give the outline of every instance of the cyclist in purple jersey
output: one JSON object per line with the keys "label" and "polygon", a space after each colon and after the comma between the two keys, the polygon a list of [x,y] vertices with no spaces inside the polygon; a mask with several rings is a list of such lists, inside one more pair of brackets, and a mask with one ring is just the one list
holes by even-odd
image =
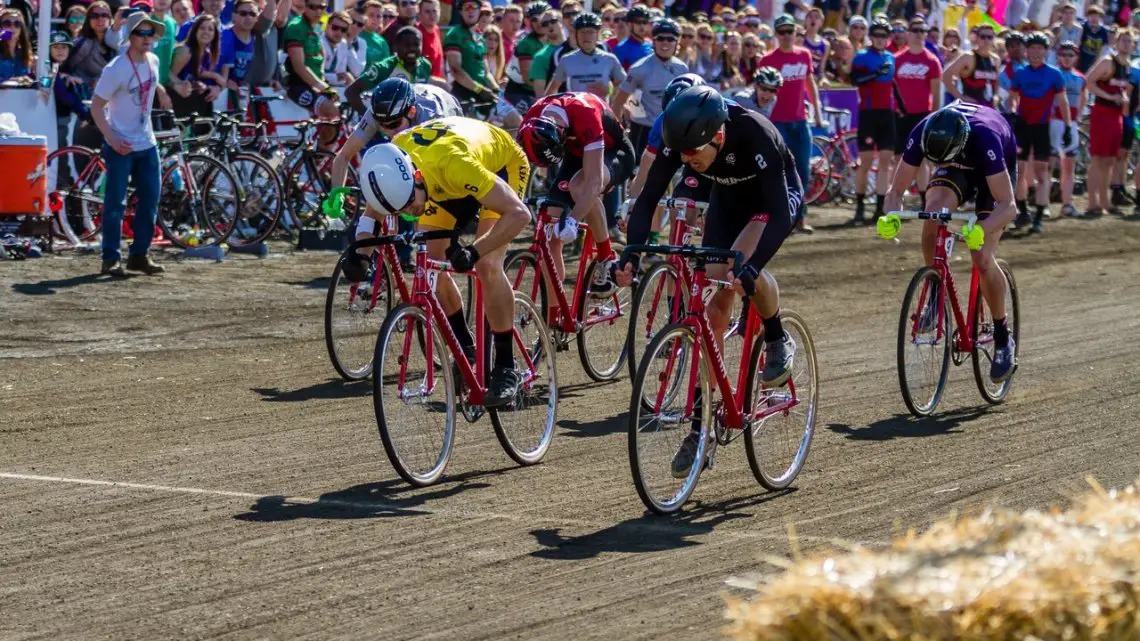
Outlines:
{"label": "cyclist in purple jersey", "polygon": [[[1015,216],[1014,188],[1017,172],[1017,147],[1013,134],[1004,117],[992,108],[961,101],[956,101],[930,115],[917,125],[908,137],[903,155],[886,198],[885,211],[890,212],[900,209],[904,192],[915,178],[924,159],[932,163],[935,169],[927,191],[926,208],[932,212],[943,209],[956,210],[970,200],[975,200],[975,212],[985,233],[985,243],[981,250],[972,252],[972,261],[981,274],[981,290],[994,318],[995,352],[990,374],[995,382],[1005,381],[1012,374],[1014,347],[1003,312],[1005,308],[1004,278],[996,263],[996,251],[1004,228]],[[923,229],[922,246],[925,262],[933,264],[937,229],[935,223],[927,222]]]}

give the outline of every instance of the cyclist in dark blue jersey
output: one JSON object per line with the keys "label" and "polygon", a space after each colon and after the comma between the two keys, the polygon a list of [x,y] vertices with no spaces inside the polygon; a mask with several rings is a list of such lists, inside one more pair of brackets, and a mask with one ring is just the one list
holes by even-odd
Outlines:
{"label": "cyclist in dark blue jersey", "polygon": [[[904,192],[915,178],[924,159],[932,163],[935,169],[927,191],[926,208],[933,212],[944,208],[954,211],[972,199],[975,203],[975,212],[985,233],[985,244],[981,250],[972,252],[972,261],[981,274],[981,291],[994,318],[994,335],[995,351],[990,374],[994,382],[1003,382],[1013,373],[1014,342],[1004,316],[998,316],[1005,308],[1004,278],[996,263],[996,252],[1003,228],[1015,218],[1014,186],[1017,174],[1017,145],[1006,119],[991,107],[956,101],[927,117],[915,127],[907,139],[902,160],[895,174],[885,202],[885,211],[890,212],[900,209]],[[923,230],[922,247],[926,264],[932,264],[935,256],[936,222],[927,222]]]}

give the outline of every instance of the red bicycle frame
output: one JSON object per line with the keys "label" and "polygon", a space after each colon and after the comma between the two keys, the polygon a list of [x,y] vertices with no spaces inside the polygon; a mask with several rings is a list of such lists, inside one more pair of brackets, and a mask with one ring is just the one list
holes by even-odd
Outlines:
{"label": "red bicycle frame", "polygon": [[[718,290],[733,288],[732,282],[708,279],[702,264],[693,270],[694,281],[691,286],[689,310],[681,324],[692,329],[696,337],[696,344],[689,363],[691,384],[686,400],[686,415],[693,415],[702,349],[711,356],[710,363],[716,386],[724,400],[719,418],[722,424],[729,429],[743,429],[745,422],[745,396],[749,374],[749,365],[761,322],[755,306],[751,306],[746,323],[745,339],[735,389],[729,380],[721,351],[713,339],[714,335],[705,311],[707,302]],[[774,403],[764,404],[762,408],[751,408],[747,417],[750,424],[777,413],[786,413],[798,404],[794,380],[790,378],[786,384],[790,392],[790,398]],[[655,253],[669,253],[693,257],[726,256],[726,251],[673,246],[636,245],[628,247],[626,251],[645,251]],[[677,343],[670,352],[663,380],[671,380],[671,373],[681,359],[681,344]],[[670,386],[661,384],[654,403],[654,412],[660,412]],[[758,368],[763,366],[762,358],[758,363]]]}
{"label": "red bicycle frame", "polygon": [[[402,302],[410,302],[412,298],[411,290],[407,286],[395,247],[391,243],[380,246],[380,255],[377,262],[383,261],[387,266],[392,278],[395,282]],[[381,236],[391,236],[397,234],[397,225],[394,215],[386,215],[381,222]],[[380,295],[380,270],[376,270],[373,277],[373,286],[371,294],[370,309],[374,308]],[[356,299],[356,292],[363,282],[358,283],[352,283],[349,289],[349,302],[350,306]]]}
{"label": "red bicycle frame", "polygon": [[[956,240],[961,236],[950,230],[944,222],[938,225],[933,267],[940,275],[944,289],[937,304],[937,340],[942,340],[948,329],[945,325],[945,306],[948,300],[955,318],[955,326],[961,328],[968,327],[966,319],[974,317],[977,300],[977,292],[980,286],[980,273],[976,266],[972,268],[969,291],[970,295],[966,316],[963,315],[948,260]],[[970,331],[959,331],[955,347],[961,352],[968,353],[974,350],[974,340]],[[921,319],[921,313],[912,322],[911,341],[917,340]],[[930,289],[927,285],[919,298],[918,309],[925,309],[926,299]]]}
{"label": "red bicycle frame", "polygon": [[[687,220],[687,211],[701,209],[700,205],[695,201],[687,199],[671,198],[660,201],[659,205],[677,211],[670,229],[670,245],[689,245],[693,235],[700,227],[696,225],[690,225]],[[677,270],[680,281],[675,283],[673,296],[671,301],[670,318],[677,319],[680,315],[680,299],[683,292],[693,284],[693,270],[688,261],[678,256],[669,256],[668,260]],[[661,294],[663,288],[659,288],[655,291],[653,300],[646,314],[646,330],[647,334],[651,332]]]}
{"label": "red bicycle frame", "polygon": [[[549,319],[549,328],[569,333],[576,333],[587,326],[603,323],[613,323],[621,314],[620,305],[616,305],[613,313],[589,318],[580,323],[576,320],[580,311],[578,289],[588,285],[585,281],[587,268],[594,258],[596,250],[589,226],[586,230],[575,283],[575,294],[573,304],[568,302],[562,280],[555,277],[556,272],[550,248],[548,227],[558,222],[548,214],[549,203],[544,201],[539,206],[536,219],[534,239],[529,249],[537,256],[547,282],[552,283],[558,314]],[[521,283],[524,274],[521,269],[512,285],[517,291]],[[543,286],[542,279],[535,278],[535,290]],[[530,294],[533,300],[539,292],[533,290]]]}
{"label": "red bicycle frame", "polygon": [[[426,378],[426,394],[430,395],[436,383],[434,355],[435,347],[433,331],[441,331],[449,352],[457,364],[469,392],[467,403],[471,405],[481,405],[487,392],[484,382],[486,378],[486,358],[476,358],[474,368],[468,361],[448,321],[445,313],[436,295],[439,272],[458,273],[474,276],[474,272],[454,272],[447,261],[439,261],[429,257],[426,245],[422,243],[417,246],[415,268],[411,296],[411,303],[425,310],[433,322],[427,323],[425,340]],[[481,282],[475,277],[475,302],[474,317],[476,354],[484,354],[486,334],[482,329],[485,323],[484,304]],[[527,366],[522,383],[523,389],[530,390],[537,377],[533,358],[523,344],[517,329],[512,327],[515,348]],[[398,389],[405,389],[408,363],[410,359],[404,357],[401,362]],[[402,354],[411,354],[414,331],[406,331]],[[439,237],[440,231],[416,235],[421,239],[433,234]],[[444,232],[448,235],[454,232]]]}

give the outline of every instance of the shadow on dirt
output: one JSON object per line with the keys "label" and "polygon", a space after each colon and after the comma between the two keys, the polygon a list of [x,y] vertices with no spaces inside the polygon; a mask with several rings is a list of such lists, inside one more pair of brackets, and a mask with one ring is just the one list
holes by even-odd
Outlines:
{"label": "shadow on dirt", "polygon": [[582,397],[596,390],[605,388],[616,383],[616,381],[607,381],[605,382],[590,382],[564,386],[559,388],[559,395],[560,399]]}
{"label": "shadow on dirt", "polygon": [[328,276],[319,276],[306,281],[290,281],[284,284],[294,286],[315,290],[324,291],[328,289],[331,278]]}
{"label": "shadow on dirt", "polygon": [[585,438],[603,436],[624,432],[628,429],[628,410],[619,414],[596,420],[584,422],[572,419],[565,419],[558,422],[558,427],[565,430],[561,435],[573,438]]}
{"label": "shadow on dirt", "polygon": [[52,295],[56,294],[58,289],[65,289],[110,280],[109,277],[102,276],[96,273],[77,276],[65,279],[49,280],[44,280],[34,283],[16,283],[11,286],[12,290],[17,293],[31,296]]}
{"label": "shadow on dirt", "polygon": [[323,494],[313,503],[279,495],[261,497],[247,512],[235,515],[234,519],[253,522],[278,522],[299,519],[354,519],[411,516],[430,514],[430,509],[420,510],[414,509],[467,491],[489,487],[491,483],[471,481],[481,477],[501,474],[516,467],[487,471],[477,471],[445,478],[441,484],[422,490],[411,489],[401,478],[359,485]]}
{"label": "shadow on dirt", "polygon": [[283,391],[279,388],[251,388],[251,390],[262,396],[262,401],[273,402],[299,402],[317,399],[330,399],[353,398],[368,396],[372,393],[372,382],[367,380],[352,382],[348,382],[341,379],[331,379],[325,382],[289,391]]}
{"label": "shadow on dirt", "polygon": [[600,553],[609,552],[630,554],[663,551],[694,546],[701,543],[690,538],[711,533],[719,524],[733,520],[752,518],[755,512],[743,510],[795,493],[795,487],[780,492],[737,498],[715,503],[695,501],[686,509],[676,515],[664,516],[648,513],[636,518],[626,520],[598,531],[578,536],[564,536],[559,528],[537,529],[530,532],[544,549],[530,553],[533,557],[557,560],[579,560],[596,557]]}
{"label": "shadow on dirt", "polygon": [[898,438],[911,438],[937,436],[963,433],[958,428],[964,424],[989,414],[989,405],[975,407],[918,419],[908,414],[900,414],[874,422],[864,427],[853,427],[847,424],[832,423],[826,426],[828,430],[845,436],[848,440],[867,441],[886,441]]}

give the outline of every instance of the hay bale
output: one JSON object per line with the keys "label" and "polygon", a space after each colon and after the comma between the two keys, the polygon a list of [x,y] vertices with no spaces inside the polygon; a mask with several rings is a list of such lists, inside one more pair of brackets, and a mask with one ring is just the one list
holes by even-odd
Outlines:
{"label": "hay bale", "polygon": [[883,639],[916,641],[1103,640],[1140,640],[1138,577],[1140,573],[1140,493],[1135,486],[1108,493],[1090,481],[1094,490],[1066,511],[1014,513],[991,509],[975,517],[946,519],[920,536],[911,531],[880,552],[863,549],[817,552],[788,566],[784,573],[750,586],[759,593],[751,600],[729,599],[727,635],[740,640],[790,641]]}

